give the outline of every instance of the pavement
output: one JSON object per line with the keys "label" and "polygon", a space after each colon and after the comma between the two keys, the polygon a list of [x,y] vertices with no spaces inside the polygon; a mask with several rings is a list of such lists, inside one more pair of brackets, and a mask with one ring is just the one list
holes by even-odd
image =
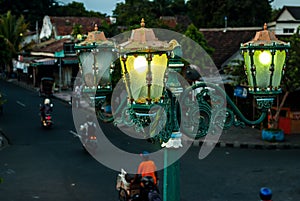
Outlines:
{"label": "pavement", "polygon": [[[226,147],[248,149],[246,148],[255,149],[300,149],[300,134],[284,134],[284,141],[278,142],[271,142],[262,140],[261,130],[247,126],[245,128],[237,127],[232,127],[228,130],[224,130],[219,139],[216,143],[216,147]],[[71,99],[71,95],[72,91],[70,90],[63,91],[54,93],[54,98],[65,102],[70,104]],[[4,148],[9,144],[9,139],[5,136],[0,127],[0,150]],[[183,139],[186,140],[193,140],[193,146],[201,146],[205,143],[210,143],[204,137],[196,140],[192,139]],[[38,89],[26,84],[22,82],[19,82],[15,80],[11,80],[11,82],[25,88],[29,90],[38,91]],[[81,104],[86,104],[86,108],[88,108],[88,103],[81,102]]]}

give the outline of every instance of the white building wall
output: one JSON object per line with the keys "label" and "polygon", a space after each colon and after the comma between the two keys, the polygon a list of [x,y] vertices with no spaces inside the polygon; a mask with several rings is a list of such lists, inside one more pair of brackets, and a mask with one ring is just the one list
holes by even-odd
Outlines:
{"label": "white building wall", "polygon": [[[291,35],[295,33],[296,33],[297,29],[300,25],[300,22],[296,23],[298,22],[292,23],[278,23],[277,21],[275,29],[275,34],[278,35]],[[284,29],[294,29],[293,33],[284,33]]]}
{"label": "white building wall", "polygon": [[49,16],[45,16],[43,20],[43,25],[40,33],[40,37],[38,38],[42,39],[45,38],[49,39],[51,37],[53,28],[51,21]]}

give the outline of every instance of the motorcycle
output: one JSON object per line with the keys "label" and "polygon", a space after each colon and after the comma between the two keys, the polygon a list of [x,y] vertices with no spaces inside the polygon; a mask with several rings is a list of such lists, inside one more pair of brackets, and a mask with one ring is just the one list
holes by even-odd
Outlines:
{"label": "motorcycle", "polygon": [[51,102],[50,104],[50,99],[46,98],[43,105],[41,103],[40,106],[40,112],[41,120],[41,124],[44,128],[48,128],[52,127],[53,123],[52,117],[51,113],[53,108],[53,104]]}
{"label": "motorcycle", "polygon": [[97,147],[97,139],[96,135],[89,135],[83,144],[83,146],[84,150],[88,152],[93,153],[96,151]]}
{"label": "motorcycle", "polygon": [[41,121],[43,122],[41,122],[43,127],[48,128],[52,127],[53,124],[52,119],[52,115],[50,113],[46,113],[48,114],[45,114],[45,118]]}
{"label": "motorcycle", "polygon": [[86,152],[95,153],[98,146],[98,140],[96,134],[96,126],[94,123],[88,124],[90,123],[86,123],[80,126],[81,135],[76,135],[81,139],[83,147],[83,148]]}
{"label": "motorcycle", "polygon": [[118,190],[119,198],[120,201],[160,201],[162,200],[160,196],[157,188],[154,184],[153,178],[148,176],[144,177],[138,179],[138,181],[133,181],[133,178],[130,178],[127,173],[124,169],[121,169],[121,172],[118,174],[117,179],[116,189]]}

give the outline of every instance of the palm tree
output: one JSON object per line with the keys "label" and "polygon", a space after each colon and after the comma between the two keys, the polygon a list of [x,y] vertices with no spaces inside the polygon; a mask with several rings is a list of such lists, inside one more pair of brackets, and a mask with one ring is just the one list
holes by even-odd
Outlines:
{"label": "palm tree", "polygon": [[5,15],[1,16],[0,17],[0,36],[1,40],[0,40],[3,45],[1,49],[0,50],[0,57],[2,57],[1,61],[0,62],[6,66],[6,71],[11,72],[12,70],[12,59],[16,57],[18,53],[22,50],[21,43],[23,39],[23,36],[25,33],[29,24],[25,23],[24,17],[22,16],[21,15],[18,19],[16,16],[12,15],[10,11],[8,11]]}

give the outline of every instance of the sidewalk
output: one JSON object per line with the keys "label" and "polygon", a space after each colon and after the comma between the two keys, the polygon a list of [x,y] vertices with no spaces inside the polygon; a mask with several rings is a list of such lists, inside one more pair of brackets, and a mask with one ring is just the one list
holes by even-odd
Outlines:
{"label": "sidewalk", "polygon": [[[216,145],[218,147],[246,148],[261,149],[300,149],[300,134],[291,134],[285,135],[285,140],[282,142],[268,142],[261,139],[261,131],[257,129],[246,126],[245,128],[236,127],[232,127],[228,130],[224,130],[218,141]],[[54,98],[58,99],[67,103],[70,103],[71,97],[71,91],[63,91],[59,93],[54,93]],[[2,147],[9,142],[5,138],[5,136],[1,135],[1,128],[0,131],[0,151]],[[204,142],[205,137],[195,140],[193,142],[193,146],[201,146]],[[30,90],[34,90],[37,91],[37,89],[31,87],[25,84],[16,81],[12,81],[12,82]],[[88,103],[81,103],[87,107],[89,107]]]}

